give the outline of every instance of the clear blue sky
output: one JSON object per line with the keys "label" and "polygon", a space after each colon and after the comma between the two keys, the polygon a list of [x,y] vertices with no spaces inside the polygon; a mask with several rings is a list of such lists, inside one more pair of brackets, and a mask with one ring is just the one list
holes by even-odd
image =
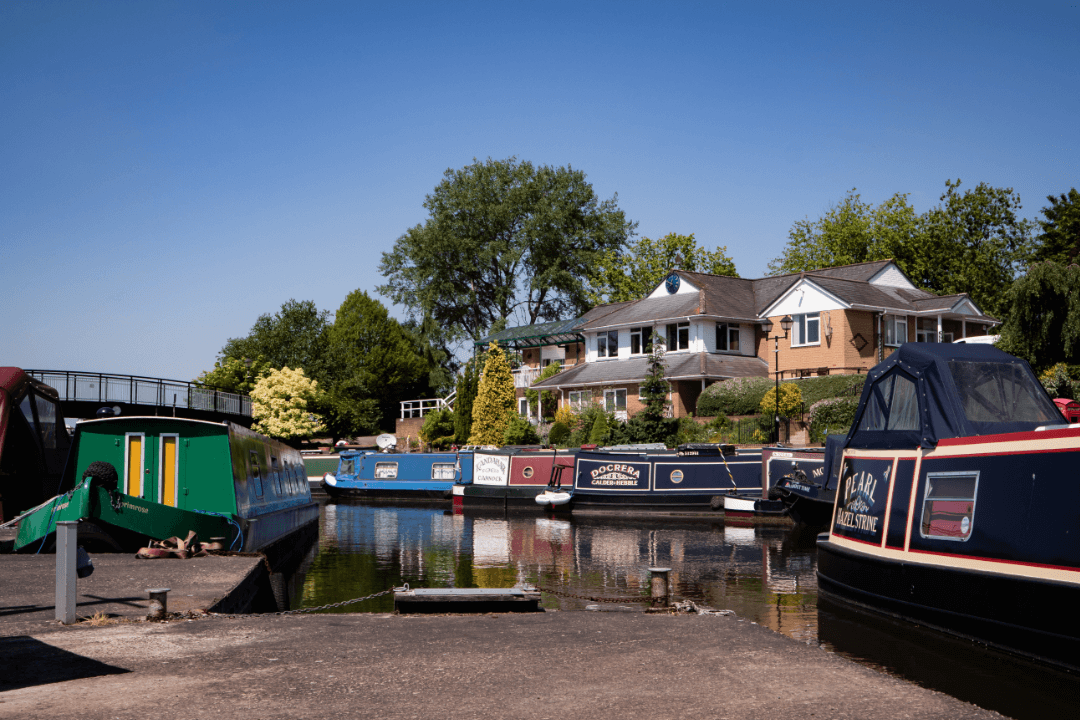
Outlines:
{"label": "clear blue sky", "polygon": [[404,230],[426,219],[422,203],[446,171],[478,159],[510,157],[582,169],[602,199],[613,195],[644,236],[694,232],[702,245],[725,245],[743,277],[759,277],[782,250],[793,221],[817,217],[853,187],[874,204],[903,191],[920,213],[936,203],[948,178],[1016,189],[1031,219],[1055,195],[1080,184],[1080,3],[866,3],[647,3],[79,2],[0,2],[0,259],[6,301],[0,319],[0,365],[129,373],[189,380],[210,367],[223,344],[292,297],[334,312],[350,291],[379,285],[378,260]]}

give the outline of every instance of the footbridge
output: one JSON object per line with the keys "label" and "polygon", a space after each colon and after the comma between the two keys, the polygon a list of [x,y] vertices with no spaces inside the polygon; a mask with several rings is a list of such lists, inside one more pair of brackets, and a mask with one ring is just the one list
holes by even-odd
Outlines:
{"label": "footbridge", "polygon": [[121,415],[150,415],[183,417],[220,422],[226,420],[246,426],[251,426],[251,399],[247,396],[200,387],[190,382],[139,376],[76,371],[25,369],[27,374],[57,390],[61,407],[66,418],[95,418],[102,408],[109,408]]}

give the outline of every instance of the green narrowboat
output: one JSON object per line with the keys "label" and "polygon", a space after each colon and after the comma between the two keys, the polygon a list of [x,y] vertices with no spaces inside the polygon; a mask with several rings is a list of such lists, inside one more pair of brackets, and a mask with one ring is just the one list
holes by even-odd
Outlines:
{"label": "green narrowboat", "polygon": [[[112,550],[133,550],[153,539],[184,537],[193,529],[202,542],[219,537],[225,548],[238,551],[261,551],[308,534],[317,528],[318,504],[312,500],[302,457],[297,450],[238,425],[168,417],[116,417],[78,422],[61,488],[72,488],[21,519],[14,550],[33,553],[49,547],[58,521],[78,520],[80,541],[105,543]],[[116,469],[101,473],[104,462]]]}

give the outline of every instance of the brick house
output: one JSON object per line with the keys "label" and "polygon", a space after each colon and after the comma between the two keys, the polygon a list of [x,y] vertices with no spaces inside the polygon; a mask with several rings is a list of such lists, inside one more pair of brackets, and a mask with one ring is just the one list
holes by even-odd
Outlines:
{"label": "brick house", "polygon": [[[577,319],[507,329],[476,342],[479,347],[495,340],[520,352],[522,364],[514,373],[521,414],[530,414],[523,394],[526,388],[555,391],[559,404],[580,407],[598,401],[624,419],[643,408],[637,389],[645,374],[647,349],[655,338],[665,340],[665,361],[672,415],[679,418],[695,412],[698,396],[711,382],[740,377],[774,377],[778,372],[781,379],[866,372],[905,341],[942,342],[987,334],[999,321],[984,314],[966,294],[939,296],[917,289],[891,259],[759,279],[745,279],[674,270],[647,296],[635,301],[599,306]],[[564,368],[554,376],[536,383],[541,369],[557,359]],[[785,336],[780,320],[790,316],[793,327]],[[765,334],[766,320],[772,323],[771,333]]]}

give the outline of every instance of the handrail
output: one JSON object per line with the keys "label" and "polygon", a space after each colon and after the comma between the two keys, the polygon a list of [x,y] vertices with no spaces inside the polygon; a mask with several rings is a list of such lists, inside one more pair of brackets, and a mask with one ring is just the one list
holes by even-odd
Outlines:
{"label": "handrail", "polygon": [[174,407],[251,417],[251,397],[202,387],[192,382],[130,375],[61,370],[25,369],[27,374],[57,390],[60,401],[116,403],[162,407]]}

